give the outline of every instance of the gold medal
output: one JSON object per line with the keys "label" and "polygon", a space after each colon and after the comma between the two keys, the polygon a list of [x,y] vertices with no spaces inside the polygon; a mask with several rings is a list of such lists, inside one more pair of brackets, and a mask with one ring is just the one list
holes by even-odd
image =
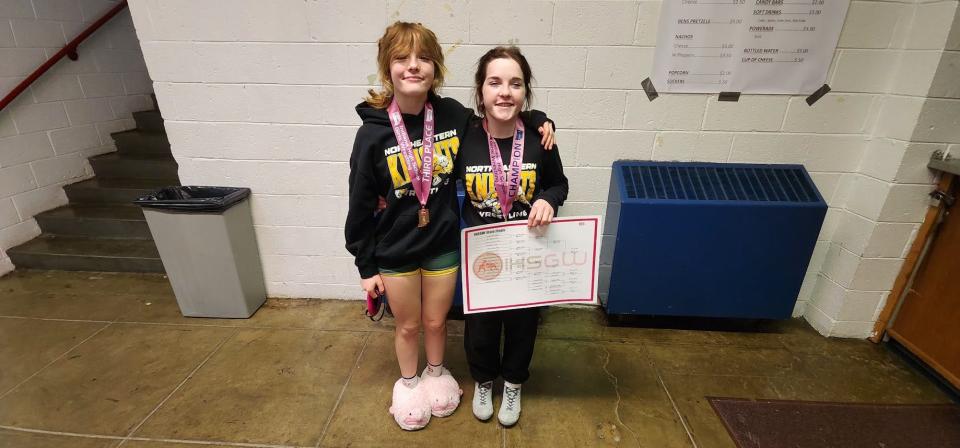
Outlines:
{"label": "gold medal", "polygon": [[418,215],[418,228],[422,228],[426,227],[429,223],[429,211],[425,208],[420,208]]}

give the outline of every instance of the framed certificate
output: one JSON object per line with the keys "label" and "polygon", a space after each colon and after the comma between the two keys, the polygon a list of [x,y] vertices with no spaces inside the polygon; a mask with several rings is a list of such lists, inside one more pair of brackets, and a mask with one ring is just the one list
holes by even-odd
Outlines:
{"label": "framed certificate", "polygon": [[461,230],[461,269],[465,314],[550,305],[577,303],[598,305],[598,277],[601,218],[597,216],[555,218],[547,228],[528,228],[525,220],[491,224]]}

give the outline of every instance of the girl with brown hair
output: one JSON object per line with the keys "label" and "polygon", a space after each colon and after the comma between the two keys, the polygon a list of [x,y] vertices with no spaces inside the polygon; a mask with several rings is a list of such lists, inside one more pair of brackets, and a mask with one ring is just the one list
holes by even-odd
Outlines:
{"label": "girl with brown hair", "polygon": [[[530,228],[548,226],[567,196],[568,184],[557,149],[547,150],[518,116],[530,104],[532,75],[528,61],[516,47],[496,47],[480,58],[475,76],[476,103],[482,119],[472,123],[460,150],[459,175],[464,181],[467,197],[463,205],[462,216],[468,227],[499,222],[523,220]],[[504,380],[503,396],[498,415],[499,423],[510,427],[519,420],[521,386],[529,377],[529,367],[533,354],[540,308],[527,308],[466,315],[464,345],[475,387],[473,413],[480,420],[488,420],[493,415],[493,380],[502,376]],[[501,354],[501,331],[505,335]]]}
{"label": "girl with brown hair", "polygon": [[[456,198],[454,166],[472,111],[453,99],[438,96],[436,91],[442,86],[445,72],[443,53],[434,33],[421,24],[398,22],[388,27],[378,43],[378,64],[382,91],[370,91],[370,96],[355,108],[363,123],[357,133],[350,161],[349,206],[345,227],[346,247],[354,255],[363,290],[374,295],[387,292],[396,325],[394,342],[401,375],[394,385],[390,410],[399,426],[407,431],[423,428],[432,416],[449,416],[459,404],[459,385],[443,365],[446,336],[446,316],[452,303],[459,265],[459,216]],[[418,377],[419,331],[424,329],[424,343],[428,365]],[[380,197],[386,200],[386,208],[374,219]],[[545,140],[552,145],[552,126],[546,126]]]}

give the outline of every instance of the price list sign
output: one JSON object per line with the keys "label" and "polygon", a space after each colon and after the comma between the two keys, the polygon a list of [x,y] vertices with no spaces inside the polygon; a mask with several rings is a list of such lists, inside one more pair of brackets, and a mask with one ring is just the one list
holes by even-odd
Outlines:
{"label": "price list sign", "polygon": [[665,0],[662,6],[652,80],[658,92],[696,93],[738,92],[760,94],[810,94],[823,85],[844,21],[850,0]]}

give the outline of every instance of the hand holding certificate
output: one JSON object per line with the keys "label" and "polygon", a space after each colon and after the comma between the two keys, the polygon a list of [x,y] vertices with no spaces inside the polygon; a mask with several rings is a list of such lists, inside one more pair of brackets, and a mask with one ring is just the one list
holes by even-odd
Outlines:
{"label": "hand holding certificate", "polygon": [[570,303],[597,304],[597,290],[599,258],[600,216],[575,217],[557,218],[544,230],[527,228],[527,221],[514,221],[467,228],[461,232],[461,273],[463,282],[464,314]]}

